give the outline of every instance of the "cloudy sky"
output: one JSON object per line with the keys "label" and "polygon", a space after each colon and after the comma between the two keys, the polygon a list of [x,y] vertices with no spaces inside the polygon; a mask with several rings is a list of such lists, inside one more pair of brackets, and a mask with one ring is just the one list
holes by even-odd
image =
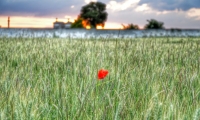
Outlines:
{"label": "cloudy sky", "polygon": [[[122,28],[122,24],[126,25],[131,23],[139,25],[142,29],[147,22],[147,19],[155,19],[164,22],[165,28],[196,28],[200,29],[200,0],[98,0],[101,2],[105,3],[107,6],[108,17],[105,28]],[[0,27],[7,27],[7,17],[10,16],[11,20],[11,27],[52,27],[56,17],[61,21],[66,22],[68,17],[72,21],[77,18],[77,16],[80,12],[81,7],[87,4],[91,1],[98,1],[96,0],[0,0]]]}

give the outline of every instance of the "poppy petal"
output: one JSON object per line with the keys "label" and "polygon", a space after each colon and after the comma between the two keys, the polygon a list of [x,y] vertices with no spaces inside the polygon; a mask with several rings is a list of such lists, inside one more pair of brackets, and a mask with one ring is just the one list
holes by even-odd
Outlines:
{"label": "poppy petal", "polygon": [[100,69],[98,72],[98,79],[104,79],[107,75],[109,73],[108,70]]}

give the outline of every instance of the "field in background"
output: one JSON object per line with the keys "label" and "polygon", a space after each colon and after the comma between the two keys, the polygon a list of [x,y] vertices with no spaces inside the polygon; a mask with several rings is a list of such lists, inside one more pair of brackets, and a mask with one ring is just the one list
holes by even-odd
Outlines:
{"label": "field in background", "polygon": [[[133,120],[148,119],[155,120],[160,119],[173,120],[184,119],[189,120],[193,119],[200,120],[200,38],[147,38],[125,39],[80,39],[42,38],[0,38],[0,119],[64,119],[86,120],[95,119],[128,119]],[[102,68],[109,70],[109,75],[102,81],[97,80],[97,71]]]}
{"label": "field in background", "polygon": [[86,30],[88,29],[22,29],[24,28],[20,29],[9,28],[11,29],[0,28],[0,35],[1,39],[3,37],[11,38],[15,37],[32,38],[43,38],[41,37],[50,38],[69,38],[78,39],[83,38],[81,39],[96,38],[102,38],[106,39],[111,38],[109,39],[118,38],[132,38],[151,37],[200,37],[200,29],[158,29],[138,30],[124,30],[118,29],[120,30],[115,29],[111,30],[107,29],[98,30],[94,29]]}

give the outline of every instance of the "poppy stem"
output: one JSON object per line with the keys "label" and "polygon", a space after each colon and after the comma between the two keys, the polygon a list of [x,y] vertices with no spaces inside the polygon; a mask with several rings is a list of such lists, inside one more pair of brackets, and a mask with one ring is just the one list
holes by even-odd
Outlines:
{"label": "poppy stem", "polygon": [[118,49],[118,40],[116,38],[115,51],[115,80],[117,78],[117,74],[118,64],[118,51],[117,53]]}

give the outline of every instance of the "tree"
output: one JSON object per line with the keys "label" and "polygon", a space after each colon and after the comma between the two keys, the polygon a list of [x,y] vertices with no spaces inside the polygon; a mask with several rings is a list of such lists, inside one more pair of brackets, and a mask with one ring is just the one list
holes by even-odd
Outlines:
{"label": "tree", "polygon": [[149,23],[145,25],[145,29],[164,29],[164,23],[162,22],[160,22],[154,19],[150,19],[152,20],[147,20],[148,22]]}
{"label": "tree", "polygon": [[107,19],[107,15],[108,15],[106,11],[106,4],[105,4],[101,2],[91,2],[87,5],[83,6],[81,10],[80,17],[83,18],[84,21],[86,21],[86,24],[91,26],[91,28],[95,27],[96,29],[97,25],[101,25],[103,28],[105,24],[105,22]]}
{"label": "tree", "polygon": [[129,24],[126,26],[122,24],[122,26],[123,26],[125,30],[138,30],[139,28],[139,26],[137,25],[135,25],[131,23],[132,24]]}
{"label": "tree", "polygon": [[76,19],[74,23],[72,23],[71,28],[84,28],[82,21],[83,23],[83,19],[82,18],[78,16],[77,21]]}

